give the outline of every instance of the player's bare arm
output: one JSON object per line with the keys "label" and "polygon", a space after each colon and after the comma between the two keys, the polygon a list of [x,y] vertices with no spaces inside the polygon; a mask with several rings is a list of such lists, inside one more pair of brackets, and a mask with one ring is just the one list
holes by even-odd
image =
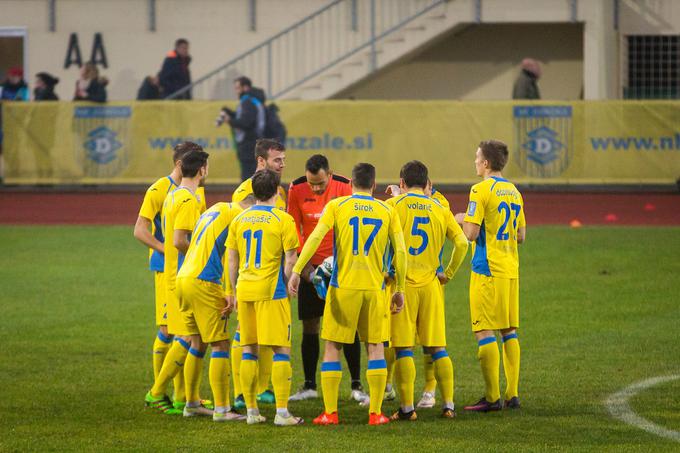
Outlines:
{"label": "player's bare arm", "polygon": [[173,242],[175,247],[182,253],[186,256],[190,243],[189,239],[191,232],[190,230],[182,230],[176,229],[178,230],[174,230],[173,237]]}
{"label": "player's bare arm", "polygon": [[149,247],[162,254],[164,253],[164,245],[159,241],[155,238],[151,232],[151,221],[145,217],[139,216],[134,227],[134,237],[143,244]]}
{"label": "player's bare arm", "polygon": [[289,250],[285,252],[285,256],[284,273],[286,280],[289,280],[293,272],[293,268],[297,260],[297,249],[292,249],[294,250]]}
{"label": "player's bare arm", "polygon": [[470,242],[475,241],[478,237],[480,233],[480,225],[475,224],[470,222],[463,222],[462,226],[464,234]]}
{"label": "player's bare arm", "polygon": [[[238,250],[228,249],[228,268],[229,280],[231,284],[231,288],[235,290],[238,277],[239,261],[240,259]],[[235,311],[238,309],[237,301],[234,295],[226,295],[227,300],[231,299],[231,302]]]}
{"label": "player's bare arm", "polygon": [[518,227],[517,238],[517,243],[520,244],[525,242],[526,236],[526,227],[520,227],[519,229]]}

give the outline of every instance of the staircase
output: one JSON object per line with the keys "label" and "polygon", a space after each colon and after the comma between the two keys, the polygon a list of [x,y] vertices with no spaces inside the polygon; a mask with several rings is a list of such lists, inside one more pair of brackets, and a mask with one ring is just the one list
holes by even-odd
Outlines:
{"label": "staircase", "polygon": [[170,100],[191,89],[194,99],[212,100],[233,98],[231,80],[242,75],[248,76],[255,85],[265,89],[270,99],[302,99],[307,100],[326,99],[381,69],[416,51],[437,37],[463,25],[462,20],[473,23],[475,15],[475,3],[471,1],[433,0],[334,0],[314,13],[212,71],[191,84],[168,96]]}

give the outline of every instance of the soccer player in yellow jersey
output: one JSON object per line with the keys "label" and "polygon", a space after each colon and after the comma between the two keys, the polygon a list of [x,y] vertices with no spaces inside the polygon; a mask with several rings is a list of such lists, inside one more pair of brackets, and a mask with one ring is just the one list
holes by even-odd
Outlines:
{"label": "soccer player in yellow jersey", "polygon": [[[398,213],[404,235],[407,253],[405,309],[391,318],[391,344],[396,351],[395,378],[400,397],[400,409],[392,416],[392,420],[416,420],[414,401],[415,368],[413,356],[416,334],[426,353],[431,355],[435,365],[435,375],[440,387],[444,402],[442,414],[447,418],[455,417],[453,397],[453,365],[446,351],[446,333],[443,285],[453,276],[462,262],[468,247],[467,240],[451,212],[434,199],[424,194],[428,184],[428,171],[426,166],[418,161],[410,161],[401,168],[400,190],[404,193],[387,201]],[[446,237],[454,242],[454,248],[447,267],[439,273],[440,256]]]}
{"label": "soccer player in yellow jersey", "polygon": [[466,410],[486,412],[500,410],[499,367],[500,360],[495,331],[501,331],[504,372],[506,377],[505,408],[520,408],[518,393],[520,350],[516,330],[519,326],[519,273],[518,244],[523,243],[526,235],[526,225],[522,196],[515,186],[502,176],[501,172],[508,160],[508,148],[501,141],[489,140],[480,143],[475,156],[476,173],[484,180],[471,188],[467,213],[456,214],[457,220],[462,221],[465,234],[469,240],[475,242],[470,285],[470,307],[472,328],[478,342],[478,354],[486,389],[485,396],[473,405],[465,407]]}
{"label": "soccer player in yellow jersey", "polygon": [[259,347],[266,346],[274,350],[272,373],[272,379],[276,402],[275,425],[283,426],[300,425],[304,420],[289,413],[287,405],[290,393],[292,370],[290,362],[291,328],[290,303],[286,288],[286,279],[290,274],[297,257],[298,238],[293,218],[285,212],[275,208],[279,178],[275,172],[266,169],[257,172],[252,178],[253,193],[257,204],[239,214],[230,225],[227,242],[230,282],[235,291],[240,329],[242,355],[240,379],[247,409],[247,424],[263,423],[265,419],[259,412],[257,404],[257,363]]}
{"label": "soccer player in yellow jersey", "polygon": [[[187,147],[179,143],[173,150],[173,160],[174,166],[170,175],[159,179],[147,189],[134,229],[134,237],[145,245],[149,247],[149,269],[154,272],[155,294],[155,318],[158,331],[154,341],[152,350],[154,379],[158,376],[164,360],[172,342],[173,336],[168,333],[167,324],[166,291],[164,276],[164,239],[161,222],[161,211],[166,195],[175,189],[182,176],[181,169],[181,158],[187,151]],[[175,388],[175,400],[184,401],[184,380],[182,374],[178,374],[174,380]],[[168,400],[154,406],[165,412],[172,412],[172,402]],[[204,188],[200,186],[197,192],[205,206]]]}
{"label": "soccer player in yellow jersey", "polygon": [[338,424],[337,406],[339,386],[342,374],[339,356],[342,345],[353,343],[357,330],[361,340],[367,344],[368,358],[367,380],[370,388],[369,425],[387,424],[390,420],[381,413],[387,374],[383,342],[385,338],[384,325],[388,322],[387,301],[383,292],[384,283],[383,266],[389,240],[394,250],[394,262],[396,273],[396,290],[391,300],[393,313],[400,311],[404,303],[403,295],[406,269],[404,241],[398,215],[393,208],[372,196],[375,186],[375,169],[372,164],[361,163],[352,168],[352,195],[329,200],[316,227],[305,243],[290,280],[289,289],[292,294],[297,294],[301,273],[327,233],[332,229],[334,233],[334,267],[326,300],[322,328],[322,338],[326,340],[324,358],[321,369],[321,380],[325,411],[313,421],[319,425]]}
{"label": "soccer player in yellow jersey", "polygon": [[[267,169],[277,174],[280,178],[285,167],[285,146],[273,139],[258,139],[254,151],[257,165],[256,171]],[[260,351],[258,362],[258,402],[262,403],[271,404],[275,402],[274,394],[268,389],[271,376],[273,363],[273,350],[263,347]],[[242,355],[240,344],[240,333],[238,327],[232,345],[232,368],[234,385],[235,407],[239,409],[245,407],[245,404],[240,385],[240,363]],[[248,199],[251,203],[255,203],[251,177],[242,182],[232,195],[232,202],[240,202]],[[275,207],[286,212],[286,191],[279,185],[275,202]]]}
{"label": "soccer player in yellow jersey", "polygon": [[227,285],[226,294],[222,282],[224,267],[226,240],[230,223],[249,204],[245,201],[239,204],[233,203],[217,203],[201,215],[192,233],[188,251],[177,277],[177,290],[180,301],[180,310],[183,321],[191,337],[191,347],[184,366],[187,402],[183,412],[186,417],[210,414],[200,404],[199,389],[203,360],[208,343],[211,347],[209,378],[215,404],[213,421],[242,420],[246,418],[232,410],[229,404],[229,335],[227,329],[228,315],[234,308],[231,300],[226,300],[226,295],[231,293],[231,285]]}
{"label": "soccer player in yellow jersey", "polygon": [[[164,244],[164,274],[166,287],[167,319],[168,332],[178,340],[172,345],[151,390],[146,397],[147,403],[152,404],[164,398],[167,383],[181,372],[189,349],[190,334],[180,315],[179,302],[176,291],[176,277],[189,246],[190,236],[202,211],[202,203],[196,192],[207,176],[208,168],[208,153],[204,152],[200,146],[187,141],[184,145],[187,151],[181,159],[182,180],[179,187],[168,194],[164,202],[161,221],[164,235],[167,239]],[[185,404],[175,405],[176,408],[183,408]]]}

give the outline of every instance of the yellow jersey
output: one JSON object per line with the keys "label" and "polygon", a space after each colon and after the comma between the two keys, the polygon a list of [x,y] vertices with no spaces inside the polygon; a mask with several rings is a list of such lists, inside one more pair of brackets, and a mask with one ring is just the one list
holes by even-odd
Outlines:
{"label": "yellow jersey", "polygon": [[167,288],[171,290],[175,290],[176,277],[178,271],[181,267],[185,256],[174,246],[173,236],[175,230],[184,230],[193,231],[197,221],[203,210],[201,199],[188,188],[181,186],[168,194],[164,202],[162,216],[163,236],[169,239],[164,243],[165,257],[164,269]]}
{"label": "yellow jersey", "polygon": [[[384,264],[388,250],[388,243],[394,244],[395,253],[405,254],[403,236],[398,215],[394,209],[385,203],[374,198],[368,193],[356,192],[352,195],[333,199],[326,206],[316,228],[305,244],[293,271],[300,273],[325,234],[332,229],[334,233],[333,255],[334,259],[334,268],[331,276],[330,285],[337,288],[361,290],[379,290],[384,288]],[[403,264],[395,260],[397,283],[397,291],[403,291],[404,281],[404,271]]]}
{"label": "yellow jersey", "polygon": [[272,206],[254,205],[240,213],[233,221],[227,237],[227,248],[238,251],[239,255],[239,272],[236,287],[236,293],[238,301],[247,301],[251,302],[287,298],[287,292],[284,271],[285,252],[298,249],[299,243],[298,236],[293,218],[287,213]]}
{"label": "yellow jersey", "polygon": [[517,232],[519,228],[526,226],[522,196],[515,186],[506,179],[493,176],[471,187],[469,202],[464,221],[480,225],[480,233],[475,242],[475,248],[472,261],[472,271],[481,275],[508,278],[518,278],[519,272],[519,263],[517,241]]}
{"label": "yellow jersey", "polygon": [[447,198],[440,192],[433,188],[431,190],[431,197],[435,200],[439,202],[443,207],[449,210],[451,209],[450,204]]}
{"label": "yellow jersey", "polygon": [[388,200],[388,204],[394,207],[401,223],[407,254],[407,262],[406,283],[412,287],[419,287],[427,285],[435,279],[440,266],[445,241],[448,236],[460,250],[454,250],[455,260],[450,261],[445,272],[450,279],[461,263],[467,250],[467,241],[461,228],[456,222],[450,210],[442,206],[437,199],[426,196],[422,190],[413,190]]}
{"label": "yellow jersey", "polygon": [[203,213],[199,218],[191,235],[191,242],[186,256],[178,273],[177,277],[190,277],[222,285],[222,279],[224,272],[226,242],[229,228],[232,221],[242,210],[238,204],[219,202]]}
{"label": "yellow jersey", "polygon": [[[239,185],[232,195],[232,203],[238,203],[244,200],[248,196],[253,194],[252,183],[252,178],[248,178]],[[275,207],[281,210],[286,211],[286,193],[284,187],[278,186],[278,195],[275,203]]]}
{"label": "yellow jersey", "polygon": [[[148,188],[145,194],[143,202],[138,215],[151,221],[152,225],[152,234],[159,242],[164,243],[164,238],[161,221],[161,214],[164,201],[168,193],[175,189],[178,185],[169,175],[159,179]],[[163,272],[164,268],[164,255],[151,248],[149,250],[149,269],[153,271]],[[204,188],[200,187],[197,191],[197,195],[201,197],[203,209],[205,209],[205,203]]]}

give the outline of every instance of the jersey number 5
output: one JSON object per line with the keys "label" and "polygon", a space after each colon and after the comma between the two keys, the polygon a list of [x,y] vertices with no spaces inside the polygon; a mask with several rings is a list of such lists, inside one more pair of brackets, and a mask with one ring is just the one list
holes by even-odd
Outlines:
{"label": "jersey number 5", "polygon": [[[381,219],[369,218],[365,217],[361,219],[361,224],[373,226],[373,229],[366,240],[363,249],[363,254],[368,255],[370,248],[373,243],[378,232],[383,223]],[[353,231],[353,255],[359,255],[359,238],[360,220],[358,216],[356,216],[349,219],[349,223],[352,227]]]}
{"label": "jersey number 5", "polygon": [[499,204],[498,209],[498,213],[504,213],[505,217],[503,222],[497,233],[496,238],[498,240],[509,240],[509,234],[510,233],[506,232],[508,223],[511,215],[511,210],[513,213],[513,231],[516,231],[517,225],[517,218],[521,210],[521,205],[513,203],[508,204],[508,203],[504,201]]}
{"label": "jersey number 5", "polygon": [[426,231],[419,226],[421,225],[425,225],[430,223],[430,217],[414,217],[411,232],[412,237],[419,236],[422,240],[421,245],[417,248],[411,246],[408,250],[409,254],[416,256],[422,253],[427,247],[429,240],[428,236]]}

